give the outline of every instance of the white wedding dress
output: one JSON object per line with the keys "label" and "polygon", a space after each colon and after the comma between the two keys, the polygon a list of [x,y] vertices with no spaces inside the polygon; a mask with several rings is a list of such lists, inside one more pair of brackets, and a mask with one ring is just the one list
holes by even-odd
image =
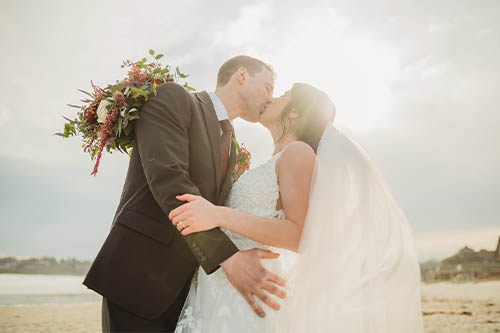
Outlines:
{"label": "white wedding dress", "polygon": [[[275,297],[276,301],[282,305],[282,309],[277,312],[268,307],[255,297],[257,301],[266,313],[265,318],[261,318],[256,315],[241,294],[231,285],[222,269],[217,270],[209,276],[200,268],[195,275],[175,332],[182,333],[262,332],[278,332],[278,316],[284,310],[281,300]],[[244,173],[234,184],[226,202],[226,206],[241,211],[273,219],[272,223],[279,223],[284,215],[283,210],[275,210],[279,196],[279,190],[275,168],[279,153],[265,163]],[[296,253],[264,245],[235,233],[222,229],[230,238],[240,250],[259,248],[268,249],[281,254],[278,259],[262,260],[263,266],[272,272],[281,276],[286,279],[296,259]],[[290,290],[284,288],[288,295]]]}
{"label": "white wedding dress", "polygon": [[[381,176],[366,152],[356,142],[339,132],[333,125],[328,125],[323,134],[318,150],[309,199],[309,208],[302,235],[298,255],[292,252],[263,245],[234,233],[224,230],[240,250],[262,247],[281,253],[278,259],[261,261],[266,268],[287,279],[287,298],[279,301],[281,308],[277,313],[256,299],[266,312],[266,318],[259,318],[243,298],[232,286],[221,268],[208,277],[202,269],[196,273],[177,326],[176,333],[215,332],[287,332],[390,333],[422,333],[423,329],[420,300],[420,271],[410,226]],[[279,223],[285,212],[276,209],[279,192],[275,167],[280,155],[277,154],[264,164],[243,174],[233,186],[227,202],[228,207],[273,219],[272,223]]]}

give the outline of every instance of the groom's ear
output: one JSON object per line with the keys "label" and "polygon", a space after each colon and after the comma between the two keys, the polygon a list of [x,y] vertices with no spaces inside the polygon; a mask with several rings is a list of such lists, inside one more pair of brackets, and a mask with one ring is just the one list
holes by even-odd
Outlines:
{"label": "groom's ear", "polygon": [[243,84],[246,81],[247,77],[247,69],[244,67],[240,67],[235,73],[235,77],[237,81],[239,84]]}

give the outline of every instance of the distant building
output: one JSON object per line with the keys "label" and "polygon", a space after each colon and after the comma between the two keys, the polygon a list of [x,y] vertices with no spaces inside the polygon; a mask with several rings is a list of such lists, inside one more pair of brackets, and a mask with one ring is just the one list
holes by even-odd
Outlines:
{"label": "distant building", "polygon": [[499,238],[496,251],[488,251],[483,249],[476,251],[466,246],[458,251],[456,254],[445,259],[440,262],[435,262],[423,263],[421,266],[422,280],[427,282],[453,280],[459,282],[463,282],[476,280],[495,279],[500,279],[500,236]]}
{"label": "distant building", "polygon": [[463,267],[480,264],[487,263],[495,263],[500,262],[500,236],[499,238],[496,251],[489,251],[482,249],[479,251],[475,251],[467,246],[458,251],[458,253],[454,255],[443,260],[442,263],[445,265],[462,265]]}

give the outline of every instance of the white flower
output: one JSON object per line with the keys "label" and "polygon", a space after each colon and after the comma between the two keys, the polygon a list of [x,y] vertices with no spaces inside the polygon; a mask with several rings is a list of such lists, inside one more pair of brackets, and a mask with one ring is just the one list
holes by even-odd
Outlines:
{"label": "white flower", "polygon": [[98,123],[104,123],[104,122],[109,111],[106,107],[110,105],[113,104],[105,99],[102,99],[98,107],[97,111]]}

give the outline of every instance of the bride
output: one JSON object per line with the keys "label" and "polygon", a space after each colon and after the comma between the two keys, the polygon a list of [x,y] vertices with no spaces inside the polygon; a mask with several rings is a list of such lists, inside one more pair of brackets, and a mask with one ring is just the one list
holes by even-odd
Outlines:
{"label": "bride", "polygon": [[[245,299],[232,287],[222,269],[208,276],[202,269],[196,272],[175,332],[389,332],[423,332],[420,305],[420,273],[410,228],[403,214],[366,153],[356,142],[339,132],[332,124],[335,116],[335,107],[326,94],[306,84],[296,83],[291,89],[271,103],[258,121],[269,130],[274,140],[274,155],[267,162],[243,174],[234,184],[225,207],[216,206],[201,197],[188,194],[178,196],[179,200],[189,202],[172,211],[169,217],[183,235],[220,227],[241,250],[264,248],[280,253],[280,257],[263,263],[265,268],[287,279],[287,299],[271,301],[275,310],[263,318],[257,317]],[[250,301],[262,306],[260,299]]]}

